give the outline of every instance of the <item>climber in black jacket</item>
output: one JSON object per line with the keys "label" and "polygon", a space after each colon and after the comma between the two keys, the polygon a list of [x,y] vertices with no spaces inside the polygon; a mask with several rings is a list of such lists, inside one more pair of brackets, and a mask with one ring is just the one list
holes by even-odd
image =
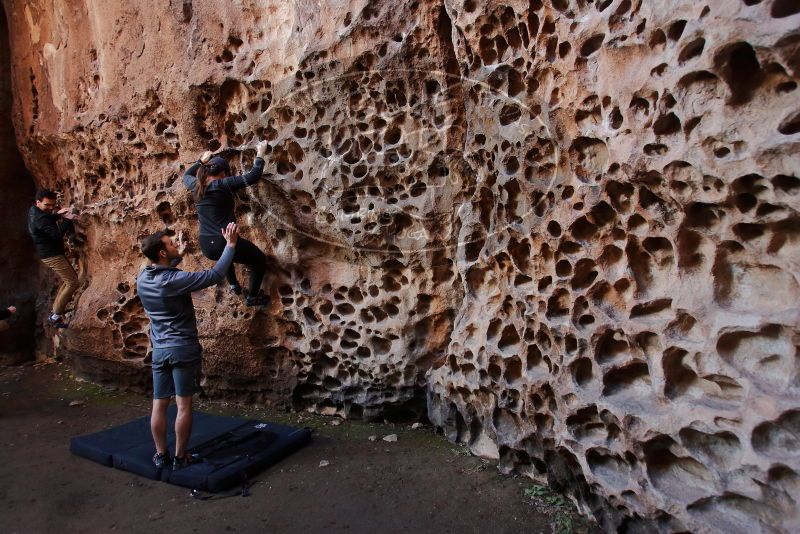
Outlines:
{"label": "climber in black jacket", "polygon": [[55,272],[61,280],[62,284],[54,301],[52,311],[48,318],[48,322],[57,328],[67,328],[67,323],[62,318],[72,297],[79,287],[79,278],[70,262],[66,257],[63,240],[65,236],[70,236],[75,233],[74,222],[75,217],[72,213],[71,208],[62,208],[56,212],[57,194],[49,189],[42,189],[37,192],[35,205],[31,206],[28,216],[28,230],[32,238],[38,255],[41,261]]}
{"label": "climber in black jacket", "polygon": [[[236,191],[255,184],[259,181],[262,175],[265,163],[263,158],[267,148],[267,141],[261,141],[256,147],[256,157],[252,169],[246,174],[239,176],[230,176],[230,166],[223,157],[213,157],[211,152],[205,152],[199,161],[186,170],[182,182],[194,195],[199,221],[199,243],[204,256],[212,260],[219,260],[227,244],[220,231],[235,220],[234,208],[235,200],[234,195]],[[262,293],[261,286],[266,267],[266,257],[256,245],[240,236],[233,262],[247,265],[250,269],[249,289],[246,299],[247,306],[260,306],[269,304],[269,297]],[[235,265],[231,265],[227,273],[227,279],[233,292],[241,295],[242,289],[235,274]]]}

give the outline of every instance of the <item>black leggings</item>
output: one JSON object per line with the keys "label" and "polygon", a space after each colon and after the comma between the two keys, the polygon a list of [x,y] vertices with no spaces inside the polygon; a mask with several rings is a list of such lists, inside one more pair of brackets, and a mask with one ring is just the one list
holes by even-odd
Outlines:
{"label": "black leggings", "polygon": [[[247,265],[250,269],[249,295],[254,296],[259,294],[266,267],[266,257],[255,244],[239,236],[237,243],[233,262]],[[222,236],[209,236],[199,235],[199,241],[200,247],[205,257],[215,261],[220,258],[227,243]],[[227,272],[227,279],[230,285],[240,285],[236,276],[234,263]]]}

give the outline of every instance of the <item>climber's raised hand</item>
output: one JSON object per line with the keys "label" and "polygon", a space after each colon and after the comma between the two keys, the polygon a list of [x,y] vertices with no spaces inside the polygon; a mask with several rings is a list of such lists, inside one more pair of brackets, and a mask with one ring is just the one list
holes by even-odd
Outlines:
{"label": "climber's raised hand", "polygon": [[177,234],[176,243],[178,252],[180,256],[183,256],[185,252],[187,244],[185,241],[183,231],[181,231]]}
{"label": "climber's raised hand", "polygon": [[225,229],[221,229],[222,234],[228,245],[229,246],[235,247],[237,243],[238,239],[238,226],[234,223],[229,223]]}
{"label": "climber's raised hand", "polygon": [[256,157],[262,158],[263,159],[266,153],[269,146],[267,141],[265,140],[259,142],[256,146]]}
{"label": "climber's raised hand", "polygon": [[65,208],[61,208],[58,212],[58,214],[62,216],[65,219],[73,221],[75,220],[77,216],[76,215],[72,213],[72,207],[67,207]]}
{"label": "climber's raised hand", "polygon": [[208,162],[211,158],[213,156],[213,152],[211,151],[207,151],[202,154],[200,158],[200,162],[204,164]]}

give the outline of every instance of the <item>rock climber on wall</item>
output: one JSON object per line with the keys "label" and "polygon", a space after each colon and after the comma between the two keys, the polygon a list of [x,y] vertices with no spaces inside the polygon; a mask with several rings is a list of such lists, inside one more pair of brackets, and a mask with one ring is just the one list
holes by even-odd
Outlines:
{"label": "rock climber on wall", "polygon": [[[212,260],[219,259],[226,245],[220,230],[235,221],[234,207],[235,199],[235,192],[257,183],[261,178],[265,163],[263,159],[267,149],[267,141],[262,141],[256,145],[256,157],[252,169],[246,174],[239,176],[230,176],[230,166],[224,158],[219,156],[213,157],[212,152],[208,151],[203,154],[199,161],[186,170],[183,180],[185,186],[194,194],[199,221],[199,243],[204,256]],[[240,237],[233,262],[247,265],[250,269],[249,287],[245,301],[248,306],[260,306],[269,304],[269,297],[263,294],[261,287],[266,267],[266,256],[258,247],[248,240]],[[231,291],[238,295],[243,292],[236,275],[233,263],[227,272],[227,278]]]}
{"label": "rock climber on wall", "polygon": [[63,238],[74,234],[74,220],[76,216],[72,214],[71,208],[63,208],[57,211],[57,193],[47,189],[42,189],[37,192],[35,205],[30,208],[28,218],[28,230],[33,240],[38,255],[42,262],[56,273],[63,282],[53,304],[52,312],[48,318],[48,322],[57,328],[67,328],[67,324],[63,318],[67,306],[73,295],[79,286],[79,279],[77,274],[65,254]]}

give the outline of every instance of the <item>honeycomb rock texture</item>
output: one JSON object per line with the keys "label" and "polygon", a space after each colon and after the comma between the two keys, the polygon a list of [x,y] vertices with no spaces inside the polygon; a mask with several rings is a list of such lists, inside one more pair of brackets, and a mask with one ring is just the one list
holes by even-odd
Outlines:
{"label": "honeycomb rock texture", "polygon": [[[249,168],[258,138],[270,141],[265,182],[241,194],[238,212],[244,233],[271,257],[266,286],[274,300],[268,310],[251,310],[220,286],[195,296],[205,352],[206,391],[348,417],[372,417],[427,401],[427,416],[450,437],[502,466],[563,488],[607,529],[649,532],[797,532],[800,528],[800,367],[798,363],[800,316],[800,6],[790,0],[628,0],[258,1],[80,2],[3,0],[10,27],[15,128],[20,153],[39,183],[57,187],[81,210],[86,246],[78,251],[88,279],[70,330],[58,338],[58,349],[88,376],[121,384],[146,384],[147,321],[134,290],[139,267],[138,238],[158,228],[185,229],[196,244],[194,204],[180,182],[181,171],[204,150],[239,147],[230,159],[237,170]],[[183,263],[188,270],[211,267],[195,245]]]}

